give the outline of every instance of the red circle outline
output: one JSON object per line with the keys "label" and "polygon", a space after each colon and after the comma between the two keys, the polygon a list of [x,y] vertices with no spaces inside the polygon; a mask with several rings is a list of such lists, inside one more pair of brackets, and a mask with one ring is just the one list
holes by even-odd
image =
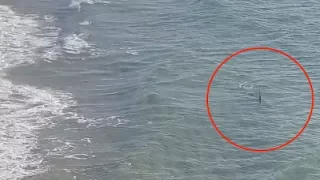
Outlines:
{"label": "red circle outline", "polygon": [[[206,106],[208,115],[213,126],[220,136],[232,145],[240,149],[252,152],[259,153],[264,153],[274,151],[283,148],[291,143],[299,137],[303,132],[308,125],[311,119],[311,117],[313,113],[315,97],[313,87],[311,80],[308,75],[308,74],[303,67],[296,59],[292,57],[288,54],[280,50],[274,48],[263,46],[257,46],[255,47],[251,47],[240,50],[232,54],[222,61],[211,76],[211,77],[208,84],[206,95]],[[223,134],[217,126],[211,114],[209,102],[209,95],[211,87],[211,85],[213,81],[215,76],[221,67],[232,58],[242,53],[250,51],[256,51],[259,50],[263,50],[272,51],[280,54],[288,58],[294,62],[303,72],[308,81],[312,97],[311,98],[312,101],[308,117],[304,125],[300,130],[293,138],[282,144],[277,146],[275,146],[268,148],[262,149],[258,149],[242,146],[234,142]]]}

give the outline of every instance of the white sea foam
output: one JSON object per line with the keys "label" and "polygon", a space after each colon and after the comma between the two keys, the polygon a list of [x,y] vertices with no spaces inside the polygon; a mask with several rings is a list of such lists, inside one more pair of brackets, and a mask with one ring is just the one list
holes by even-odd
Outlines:
{"label": "white sea foam", "polygon": [[90,47],[90,45],[83,39],[79,36],[75,34],[72,34],[68,36],[64,39],[64,45],[63,47],[66,52],[73,54],[79,54],[83,51],[84,51]]}
{"label": "white sea foam", "polygon": [[44,18],[47,22],[55,22],[57,19],[53,16],[48,15],[44,15],[43,19]]}
{"label": "white sea foam", "polygon": [[91,143],[91,138],[84,138],[80,140],[83,141],[84,141],[88,143]]}
{"label": "white sea foam", "polygon": [[133,55],[139,55],[139,52],[135,50],[130,47],[126,49],[125,53]]}
{"label": "white sea foam", "polygon": [[81,25],[89,25],[93,22],[87,20],[82,22],[78,23]]}
{"label": "white sea foam", "polygon": [[99,128],[108,126],[113,127],[118,127],[123,125],[127,125],[130,121],[119,116],[109,116],[111,117],[96,119],[86,119],[82,118],[81,120],[79,119],[78,118],[78,123],[82,124],[86,124],[88,128],[95,127],[95,128]]}
{"label": "white sea foam", "polygon": [[81,9],[81,4],[93,4],[97,3],[108,4],[111,2],[104,0],[72,0],[69,6],[68,7],[72,9],[78,9],[79,12]]}
{"label": "white sea foam", "polygon": [[45,169],[40,167],[43,158],[37,154],[32,153],[33,149],[37,149],[37,130],[44,127],[52,125],[53,122],[51,120],[55,117],[63,116],[66,108],[74,104],[70,95],[62,92],[51,92],[48,90],[42,90],[32,87],[24,85],[15,85],[6,80],[0,80],[0,98],[2,102],[0,108],[0,122],[2,125],[0,129],[0,172],[0,179],[18,179],[26,175],[30,175],[44,171]]}
{"label": "white sea foam", "polygon": [[81,34],[71,34],[64,38],[64,43],[62,49],[63,47],[64,52],[71,54],[78,55],[83,53],[89,56],[90,57],[98,57],[104,55],[108,53],[106,50],[102,50],[96,47],[96,45],[87,42],[86,39],[87,39],[89,35],[84,33],[79,33]]}
{"label": "white sea foam", "polygon": [[[4,69],[34,63],[45,56],[53,61],[54,57],[51,49],[55,46],[58,31],[55,27],[50,28],[41,26],[38,17],[30,15],[26,16],[20,16],[5,6],[0,6],[0,98],[1,102],[0,107],[0,179],[7,180],[16,180],[42,172],[46,170],[41,164],[43,159],[40,155],[34,152],[38,147],[38,130],[44,127],[52,126],[54,118],[66,115],[66,110],[75,104],[70,93],[40,89],[26,85],[17,85],[4,78]],[[54,20],[48,16],[43,19],[49,22]],[[77,113],[72,113],[75,118]]]}
{"label": "white sea foam", "polygon": [[255,86],[252,84],[248,81],[247,81],[243,83],[240,83],[239,86],[241,88],[247,89],[251,89]]}
{"label": "white sea foam", "polygon": [[[113,116],[107,119],[93,120],[88,119],[69,110],[77,104],[73,99],[72,94],[65,92],[46,89],[40,89],[32,86],[15,84],[4,78],[6,69],[35,63],[41,59],[50,62],[56,60],[61,53],[61,50],[76,55],[83,52],[88,53],[92,56],[97,56],[106,52],[98,50],[86,41],[86,34],[71,34],[64,39],[64,43],[62,47],[56,44],[58,37],[59,29],[54,26],[55,18],[48,16],[41,18],[45,21],[40,21],[41,17],[29,15],[20,16],[5,6],[0,6],[0,98],[1,102],[0,107],[0,180],[17,180],[27,176],[31,176],[48,170],[42,163],[43,157],[35,151],[39,150],[38,143],[38,130],[46,127],[50,127],[54,126],[55,119],[73,119],[81,123],[86,123],[88,127],[95,127],[112,126],[117,127],[126,124],[128,121],[119,117]],[[47,155],[56,155],[65,156],[65,152],[71,154],[75,146],[70,142],[56,139],[57,143],[63,145],[49,151]],[[82,3],[95,3],[99,1],[73,1],[73,6],[77,6],[77,2]],[[76,154],[68,156],[71,158],[87,158]],[[90,143],[92,139],[83,139]]]}
{"label": "white sea foam", "polygon": [[56,27],[55,24],[56,18],[51,16],[46,15],[43,19],[44,19],[44,23],[41,24],[41,30],[43,30],[39,32],[38,31],[37,36],[42,38],[40,39],[46,39],[47,44],[46,46],[42,45],[42,48],[40,52],[40,55],[42,59],[48,62],[51,62],[57,59],[61,54],[61,47],[56,44],[59,33],[61,29]]}
{"label": "white sea foam", "polygon": [[70,155],[64,156],[64,158],[70,159],[85,160],[90,158],[90,156],[86,154],[74,154]]}

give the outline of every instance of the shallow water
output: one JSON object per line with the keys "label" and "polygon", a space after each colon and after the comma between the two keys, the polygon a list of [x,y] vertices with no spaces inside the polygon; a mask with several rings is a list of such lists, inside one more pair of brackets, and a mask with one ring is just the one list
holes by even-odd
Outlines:
{"label": "shallow water", "polygon": [[[7,180],[75,179],[80,180],[128,179],[236,179],[241,180],[268,179],[319,179],[319,175],[318,111],[315,107],[311,122],[302,135],[290,145],[278,151],[264,154],[243,151],[229,144],[213,128],[206,111],[205,96],[208,82],[212,73],[223,59],[240,49],[253,46],[268,46],[282,50],[297,59],[309,74],[317,97],[319,79],[318,50],[318,15],[320,3],[313,1],[294,2],[290,1],[250,1],[244,2],[195,0],[137,1],[71,0],[47,1],[26,0],[22,1],[4,1],[0,7],[0,35],[1,39],[0,80],[1,115],[0,142],[0,178]],[[226,136],[239,144],[255,148],[266,148],[282,144],[294,136],[304,124],[310,109],[311,95],[306,78],[301,70],[290,60],[278,54],[264,51],[257,51],[240,54],[221,67],[212,84],[210,94],[210,108],[216,124]],[[259,104],[257,94],[260,90],[262,100]]]}

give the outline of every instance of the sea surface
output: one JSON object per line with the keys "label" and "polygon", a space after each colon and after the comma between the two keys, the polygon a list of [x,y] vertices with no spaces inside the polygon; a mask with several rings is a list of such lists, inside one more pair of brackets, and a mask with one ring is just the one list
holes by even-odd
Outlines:
{"label": "sea surface", "polygon": [[[250,0],[246,1],[218,0],[56,0],[1,0],[0,5],[0,180],[316,180],[320,179],[320,127],[317,97],[320,86],[320,1],[312,0]],[[255,153],[242,150],[230,144],[217,133],[210,121],[206,107],[206,93],[210,76],[223,60],[236,51],[252,46],[267,46],[281,50],[295,58],[304,68],[310,77],[315,94],[315,104],[311,121],[300,137],[282,149],[266,153]],[[209,99],[211,113],[217,126],[223,134],[237,144],[251,148],[262,149],[278,146],[292,139],[304,125],[310,112],[311,102],[311,91],[305,74],[294,62],[281,54],[270,51],[250,51],[236,56],[222,66],[212,82]],[[259,104],[259,92],[263,100]]]}

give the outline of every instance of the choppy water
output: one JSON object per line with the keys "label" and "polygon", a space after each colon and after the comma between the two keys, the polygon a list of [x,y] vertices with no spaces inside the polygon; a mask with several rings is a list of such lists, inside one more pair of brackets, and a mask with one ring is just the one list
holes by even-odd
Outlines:
{"label": "choppy water", "polygon": [[[320,179],[319,130],[317,103],[310,123],[305,132],[296,141],[279,151],[261,154],[242,151],[227,143],[213,128],[207,115],[205,104],[205,94],[210,76],[222,60],[235,51],[252,46],[270,46],[284,51],[297,59],[304,67],[312,80],[316,98],[320,80],[318,58],[320,54],[318,41],[320,3],[316,1],[251,1],[167,0],[163,1],[151,0],[128,1],[124,0],[60,0],[56,1],[42,0],[2,1],[0,8],[0,97],[1,101],[0,112],[0,179],[9,180],[46,180],[62,179],[66,180],[143,179],[220,179],[231,180]],[[251,52],[235,57],[222,67],[212,84],[210,96],[210,107],[215,121],[224,134],[239,144],[255,148],[266,148],[284,143],[295,135],[305,122],[309,112],[311,97],[309,86],[301,70],[290,60],[278,54],[269,52]],[[263,98],[260,105],[257,95],[259,90]]]}

